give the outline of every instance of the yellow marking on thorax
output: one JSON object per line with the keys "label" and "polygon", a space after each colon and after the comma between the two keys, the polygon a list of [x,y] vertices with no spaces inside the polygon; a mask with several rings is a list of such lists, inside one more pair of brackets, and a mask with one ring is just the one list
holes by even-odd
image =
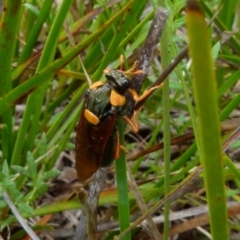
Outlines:
{"label": "yellow marking on thorax", "polygon": [[123,106],[125,104],[126,100],[125,96],[119,94],[114,90],[112,90],[110,96],[110,101],[111,105],[116,107],[121,106]]}
{"label": "yellow marking on thorax", "polygon": [[88,88],[93,89],[100,86],[104,85],[104,82],[100,81],[96,81],[98,82],[95,82]]}

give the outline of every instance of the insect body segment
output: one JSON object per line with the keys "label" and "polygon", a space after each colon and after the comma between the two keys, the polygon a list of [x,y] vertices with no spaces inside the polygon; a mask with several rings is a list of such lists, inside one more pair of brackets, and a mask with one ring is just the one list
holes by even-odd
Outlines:
{"label": "insect body segment", "polygon": [[[111,92],[111,88],[106,84],[102,85],[101,85],[94,88],[90,88],[86,93],[85,98],[85,104],[84,108],[85,116],[88,120],[91,123],[95,125],[97,124],[107,116],[111,113],[114,114],[114,112],[110,103],[109,100]],[[88,116],[90,117],[90,114],[99,120],[97,121],[92,122]]]}
{"label": "insect body segment", "polygon": [[[130,90],[130,80],[129,78],[135,70],[126,72],[120,70],[108,69],[104,71],[107,81],[105,82],[99,81],[92,84],[85,94],[84,107],[77,129],[76,150],[76,167],[79,180],[84,181],[93,175],[99,167],[107,167],[115,159],[119,158],[120,145],[116,123],[117,118],[123,116],[126,109],[126,100],[129,96],[133,99],[136,94],[135,90]],[[132,125],[134,125],[129,118],[125,117]]]}

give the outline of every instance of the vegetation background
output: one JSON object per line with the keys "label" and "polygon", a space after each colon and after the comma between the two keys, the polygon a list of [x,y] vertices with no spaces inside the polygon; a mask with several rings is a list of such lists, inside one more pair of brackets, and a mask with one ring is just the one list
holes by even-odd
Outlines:
{"label": "vegetation background", "polygon": [[[239,18],[240,3],[236,0],[199,0],[204,17],[192,1],[188,1],[188,9],[185,0],[171,1],[134,1],[116,0],[112,1],[50,0],[41,1],[37,0],[1,0],[0,51],[0,170],[0,218],[1,234],[3,239],[29,239],[23,228],[24,224],[30,226],[36,234],[34,239],[59,239],[72,239],[81,213],[81,205],[75,196],[74,187],[78,184],[75,169],[75,128],[80,115],[84,93],[88,86],[81,64],[77,56],[81,56],[84,66],[92,81],[104,79],[103,70],[108,67],[115,68],[119,67],[119,55],[123,55],[125,59],[124,65],[127,70],[139,56],[139,52],[145,41],[154,15],[160,6],[168,9],[168,20],[158,46],[151,61],[151,65],[141,91],[149,88],[167,67],[189,43],[190,55],[184,58],[165,80],[163,88],[156,90],[144,105],[138,115],[140,129],[138,134],[133,134],[128,127],[120,133],[125,135],[125,145],[129,152],[127,156],[130,168],[138,187],[139,193],[132,191],[126,196],[118,195],[114,179],[115,171],[112,166],[105,181],[105,188],[100,196],[98,212],[100,239],[111,239],[119,234],[119,222],[121,231],[129,227],[129,222],[138,219],[145,206],[140,206],[135,194],[139,195],[153,214],[147,225],[137,226],[122,239],[149,239],[155,228],[151,221],[157,224],[158,231],[163,234],[162,238],[190,239],[239,239],[239,194],[240,178],[238,161],[239,157],[239,106],[240,98],[239,89],[240,65]],[[71,45],[66,30],[68,24],[76,45]],[[202,176],[202,163],[205,170]],[[83,186],[88,188],[89,181]],[[206,208],[208,203],[210,216]],[[27,224],[21,221],[27,219]],[[222,135],[219,130],[221,125]]]}

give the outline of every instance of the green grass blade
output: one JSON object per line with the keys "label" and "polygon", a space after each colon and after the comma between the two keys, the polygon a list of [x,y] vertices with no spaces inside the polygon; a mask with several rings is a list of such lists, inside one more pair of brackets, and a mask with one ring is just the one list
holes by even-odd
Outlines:
{"label": "green grass blade", "polygon": [[[170,101],[169,97],[170,93],[169,84],[169,80],[168,78],[164,80],[163,89],[163,100],[162,105],[163,103],[163,118],[164,140],[164,191],[165,197],[170,191],[170,163],[171,159],[170,140]],[[164,70],[167,67],[169,63],[168,58],[169,58],[168,51],[168,33],[167,28],[168,24],[166,24],[166,25],[161,38],[161,48],[162,66]],[[170,203],[168,200],[164,205],[164,240],[168,240],[169,236],[169,230],[170,226],[169,225]]]}
{"label": "green grass blade", "polygon": [[0,91],[0,96],[1,96],[5,93],[5,89],[7,85],[8,82],[11,82],[11,72],[12,66],[11,66],[15,48],[17,32],[20,20],[21,5],[22,1],[20,0],[13,1],[9,0],[5,0],[4,3],[3,9],[3,13],[1,17],[0,40],[0,50],[1,54],[0,61],[0,82],[1,86]]}
{"label": "green grass blade", "polygon": [[[116,176],[118,195],[118,207],[120,226],[120,231],[122,232],[127,229],[130,225],[129,201],[128,196],[128,191],[127,174],[126,161],[125,154],[122,150],[120,153],[120,157],[119,159],[115,161],[116,171]],[[120,135],[120,141],[122,145],[124,142],[124,131],[123,124],[122,120],[119,120],[118,123]],[[122,239],[126,240],[130,240],[131,238],[131,234],[129,231],[129,233],[125,235]]]}
{"label": "green grass blade", "polygon": [[203,16],[200,9],[195,1],[188,1],[187,22],[187,27],[189,39],[189,47],[190,55],[192,58],[192,69],[194,77],[193,82],[195,99],[197,107],[198,118],[198,131],[194,134],[199,134],[199,148],[201,159],[204,165],[204,178],[206,189],[210,215],[211,232],[214,239],[228,239],[228,230],[226,204],[223,171],[223,164],[221,156],[221,150],[220,131],[218,111],[216,86],[212,56],[211,55],[211,39]]}
{"label": "green grass blade", "polygon": [[219,16],[220,20],[224,23],[228,30],[232,30],[232,26],[235,16],[235,9],[237,4],[237,0],[230,0],[232,1],[226,0],[221,0],[220,3],[222,6],[221,12],[220,12]]}
{"label": "green grass blade", "polygon": [[19,64],[23,63],[31,54],[38,38],[40,32],[45,21],[49,14],[49,11],[53,2],[53,0],[45,0],[38,16],[38,18],[35,25],[32,28],[28,37],[22,53],[20,58],[19,59]]}

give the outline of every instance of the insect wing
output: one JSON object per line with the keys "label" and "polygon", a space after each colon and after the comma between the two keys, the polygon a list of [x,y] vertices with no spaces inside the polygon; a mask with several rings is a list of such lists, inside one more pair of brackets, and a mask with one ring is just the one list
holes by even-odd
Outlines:
{"label": "insect wing", "polygon": [[119,149],[120,147],[119,138],[117,126],[115,125],[113,128],[113,129],[105,146],[105,150],[103,153],[103,155],[101,163],[101,167],[106,167],[110,165],[113,161],[114,159],[118,159],[119,157]]}
{"label": "insect wing", "polygon": [[[101,166],[106,166],[108,162],[110,163],[113,161],[115,154],[115,143],[114,143],[116,136],[116,115],[110,115],[108,116],[98,124],[94,125],[87,121],[83,114],[84,110],[83,111],[77,128],[76,147],[76,168],[79,180],[84,181],[93,175],[97,170]],[[111,158],[109,161],[105,158]]]}

